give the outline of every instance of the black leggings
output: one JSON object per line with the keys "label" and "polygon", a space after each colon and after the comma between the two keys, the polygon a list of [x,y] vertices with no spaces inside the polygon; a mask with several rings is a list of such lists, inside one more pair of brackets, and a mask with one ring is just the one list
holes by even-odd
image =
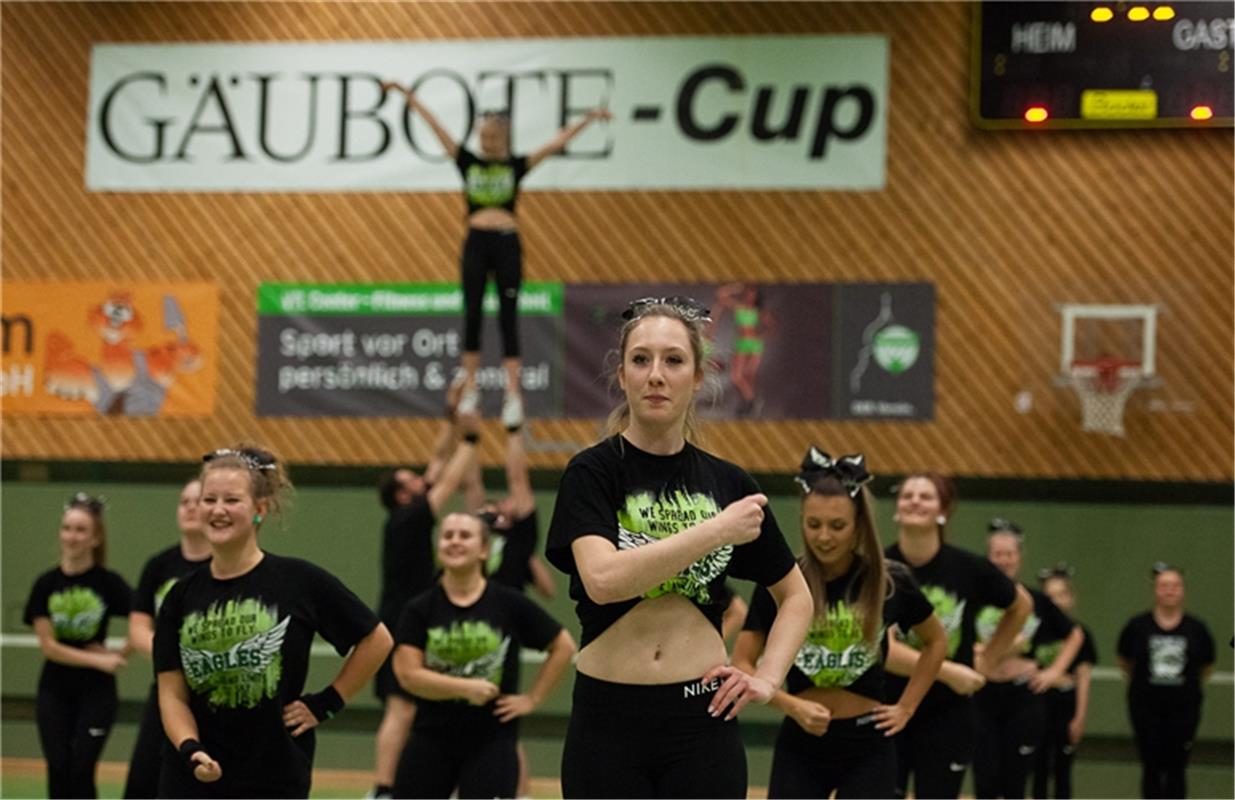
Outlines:
{"label": "black leggings", "polygon": [[1070,741],[1069,725],[1076,711],[1076,690],[1072,689],[1065,691],[1053,689],[1044,694],[1045,717],[1044,732],[1038,748],[1034,767],[1033,798],[1047,798],[1050,780],[1054,781],[1054,797],[1064,799],[1072,797],[1072,766],[1075,750]]}
{"label": "black leggings", "polygon": [[976,798],[1024,798],[1026,780],[1034,760],[1034,754],[1041,739],[1043,726],[1043,708],[1041,698],[1029,689],[1027,682],[989,683],[976,694],[977,730],[973,767]]}
{"label": "black leggings", "polygon": [[165,737],[159,710],[157,684],[151,688],[145,705],[129,767],[123,794],[123,798],[155,798],[157,794],[159,773]]}
{"label": "black leggings", "polygon": [[768,798],[827,798],[834,789],[838,798],[890,798],[894,792],[895,752],[893,742],[875,727],[875,718],[869,714],[862,717],[832,721],[824,736],[815,736],[806,732],[796,721],[788,717],[784,720],[776,741],[768,790]]}
{"label": "black leggings", "polygon": [[[457,788],[459,798],[514,798],[518,786],[517,729],[515,723],[494,725],[464,725],[456,728],[414,727],[397,766],[393,795],[397,798],[449,798]],[[484,711],[491,714],[491,706]]]}
{"label": "black leggings", "polygon": [[919,798],[955,798],[959,795],[965,772],[973,757],[975,720],[972,698],[956,696],[946,698],[926,709],[920,708],[903,731],[894,738],[896,746],[897,776],[895,796],[904,798],[912,773],[914,795]]}
{"label": "black leggings", "polygon": [[1137,746],[1142,764],[1142,797],[1147,798],[1183,798],[1187,796],[1186,769],[1194,737],[1200,721],[1200,704],[1181,701],[1164,704],[1129,699],[1129,710]]}
{"label": "black leggings", "polygon": [[40,742],[47,766],[49,798],[97,798],[95,779],[96,766],[117,714],[117,694],[115,677],[93,670],[73,670],[78,676],[63,678],[49,676],[46,668],[39,680],[36,717]]}
{"label": "black leggings", "polygon": [[463,245],[461,264],[465,314],[464,352],[479,352],[481,348],[481,336],[483,296],[489,273],[493,273],[496,281],[504,358],[517,358],[520,354],[518,335],[517,303],[522,279],[521,268],[522,257],[520,240],[516,231],[498,231],[470,229]]}
{"label": "black leggings", "polygon": [[564,798],[746,798],[747,778],[745,752],[736,722],[712,717],[706,709],[721,681],[703,685],[699,680],[683,683],[652,685],[616,684],[577,673],[570,721],[564,745],[561,771],[562,789]]}
{"label": "black leggings", "polygon": [[270,747],[271,741],[262,738],[268,732],[254,728],[244,740],[245,747],[257,748],[262,757],[236,762],[219,748],[213,748],[209,740],[203,742],[207,753],[221,763],[222,776],[217,782],[205,783],[198,780],[179,754],[169,745],[162,753],[157,797],[184,800],[210,800],[217,798],[308,798],[311,790],[312,766],[316,740],[314,731],[306,732],[295,740],[287,735],[281,745]]}

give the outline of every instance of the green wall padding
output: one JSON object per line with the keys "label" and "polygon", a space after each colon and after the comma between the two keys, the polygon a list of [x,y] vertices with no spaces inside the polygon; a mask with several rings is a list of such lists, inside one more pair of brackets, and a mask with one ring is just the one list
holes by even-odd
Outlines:
{"label": "green wall padding", "polygon": [[[1123,622],[1151,605],[1150,565],[1157,559],[1179,564],[1186,570],[1189,610],[1207,622],[1218,645],[1217,680],[1208,687],[1200,738],[1232,740],[1232,631],[1235,514],[1230,507],[1205,505],[1094,504],[1054,502],[1046,496],[1037,502],[961,501],[950,527],[950,541],[976,551],[983,546],[986,520],[997,515],[1016,520],[1026,531],[1025,577],[1032,578],[1038,568],[1065,559],[1075,565],[1080,617],[1095,632],[1101,668],[1114,668],[1114,645]],[[178,488],[170,484],[111,483],[92,485],[6,481],[0,489],[0,526],[3,532],[2,589],[4,634],[32,632],[20,620],[26,597],[35,576],[57,563],[57,524],[64,500],[75,490],[99,491],[108,497],[109,564],[134,584],[147,557],[176,541],[174,514]],[[310,486],[298,491],[282,529],[276,520],[262,535],[262,545],[271,551],[306,558],[328,568],[371,605],[377,603],[380,535],[384,515],[371,488]],[[1095,680],[1089,728],[1094,735],[1128,735],[1122,683],[1114,677]],[[4,647],[0,691],[6,697],[32,697],[42,659],[37,649]],[[119,681],[124,699],[143,698],[152,676],[148,660],[135,655]],[[771,505],[793,548],[799,548],[796,497],[773,497]],[[563,576],[559,575],[559,595],[545,606],[577,634],[578,628]],[[309,685],[325,684],[341,663],[336,657],[315,657]],[[892,499],[880,498],[876,507],[885,544],[894,538]],[[553,493],[538,493],[542,538],[552,510]],[[544,710],[564,711],[570,702],[568,686],[562,686]],[[773,719],[772,711],[753,708],[752,719]],[[375,702],[367,691],[354,702],[369,706]],[[111,635],[124,635],[125,625],[113,625]],[[737,584],[749,596],[749,584]]]}

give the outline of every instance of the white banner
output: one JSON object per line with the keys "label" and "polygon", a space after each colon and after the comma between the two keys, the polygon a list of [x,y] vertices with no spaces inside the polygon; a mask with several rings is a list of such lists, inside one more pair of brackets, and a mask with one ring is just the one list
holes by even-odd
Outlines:
{"label": "white banner", "polygon": [[407,111],[401,93],[382,94],[378,83],[389,79],[411,86],[457,140],[474,141],[474,114],[482,110],[507,110],[512,115],[514,152],[530,153],[593,106],[608,106],[615,119],[595,122],[572,142],[564,154],[548,159],[528,176],[528,189],[880,189],[884,186],[887,107],[888,41],[882,34],[774,37],[596,38],[407,42],[97,45],[92,50],[85,183],[93,191],[440,191],[460,188],[459,174],[424,121]]}

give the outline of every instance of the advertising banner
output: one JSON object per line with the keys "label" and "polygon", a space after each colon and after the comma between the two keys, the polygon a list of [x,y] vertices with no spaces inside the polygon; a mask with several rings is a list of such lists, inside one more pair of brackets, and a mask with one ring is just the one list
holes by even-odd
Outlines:
{"label": "advertising banner", "polygon": [[5,415],[35,415],[205,417],[214,413],[219,306],[216,286],[196,283],[6,282],[3,288],[3,364],[0,368],[0,391]]}
{"label": "advertising banner", "polygon": [[[720,284],[526,284],[521,295],[522,387],[529,417],[603,418],[619,402],[617,350],[623,313],[633,299],[691,297],[709,308],[710,323],[704,326],[707,377],[697,405],[702,418],[728,420],[828,419],[931,419],[933,414],[934,288],[929,284],[788,284],[735,282]],[[320,416],[437,416],[442,413],[446,388],[458,373],[461,350],[462,296],[457,284],[264,284],[259,291],[257,412],[261,415]],[[497,416],[505,386],[496,321],[496,295],[487,295],[480,381],[484,416]]]}
{"label": "advertising banner", "polygon": [[455,141],[475,146],[476,113],[503,110],[511,115],[513,152],[532,153],[592,108],[604,106],[614,119],[595,122],[560,155],[549,158],[528,176],[528,189],[796,189],[881,190],[885,179],[889,43],[883,34],[801,36],[592,38],[382,42],[97,44],[93,47],[86,126],[86,187],[94,191],[452,191],[459,188],[459,173],[424,119],[408,110],[403,94],[380,89],[384,79],[411,87]]}
{"label": "advertising banner", "polygon": [[571,283],[566,290],[567,352],[566,416],[575,417],[604,416],[620,400],[614,375],[617,365],[615,351],[623,313],[632,298],[689,296],[709,307],[712,323],[705,328],[709,377],[697,402],[701,417],[715,419],[764,419],[830,417],[830,354],[828,344],[832,311],[831,296],[834,287],[827,284],[779,284],[731,283],[725,284],[588,285]]}
{"label": "advertising banner", "polygon": [[850,419],[888,419],[931,420],[934,414],[935,289],[931,283],[913,284],[845,284],[836,286],[836,314],[834,322],[834,417]]}
{"label": "advertising banner", "polygon": [[[463,296],[457,283],[390,284],[277,284],[262,284],[258,296],[258,339],[256,411],[258,415],[390,417],[442,415],[447,387],[457,374],[463,344],[461,330]],[[525,283],[520,296],[520,329],[523,358],[521,381],[528,416],[562,416],[562,285],[558,283]],[[485,318],[482,329],[483,368],[478,376],[484,416],[498,415],[506,381],[496,320],[497,298],[491,288],[485,299]]]}

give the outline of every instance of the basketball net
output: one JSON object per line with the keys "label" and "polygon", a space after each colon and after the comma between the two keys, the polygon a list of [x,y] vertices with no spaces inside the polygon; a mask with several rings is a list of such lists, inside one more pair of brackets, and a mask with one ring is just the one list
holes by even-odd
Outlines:
{"label": "basketball net", "polygon": [[[1139,362],[1108,358],[1100,358],[1086,361],[1073,361],[1070,378],[1072,385],[1081,401],[1082,419],[1082,430],[1116,436],[1124,436],[1123,417],[1127,397],[1139,386],[1142,378]],[[1131,367],[1139,368],[1134,372],[1125,373],[1124,369]]]}

